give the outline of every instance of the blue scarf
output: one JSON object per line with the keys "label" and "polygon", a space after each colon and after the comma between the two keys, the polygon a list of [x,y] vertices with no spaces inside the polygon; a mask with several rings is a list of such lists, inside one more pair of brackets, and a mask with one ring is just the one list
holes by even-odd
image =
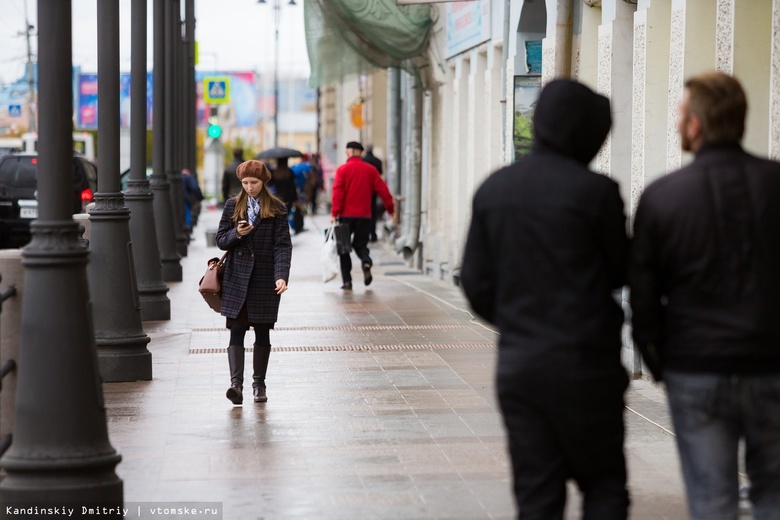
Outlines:
{"label": "blue scarf", "polygon": [[254,226],[259,217],[260,213],[260,206],[258,201],[251,196],[247,198],[248,203],[247,204],[248,220],[250,224]]}

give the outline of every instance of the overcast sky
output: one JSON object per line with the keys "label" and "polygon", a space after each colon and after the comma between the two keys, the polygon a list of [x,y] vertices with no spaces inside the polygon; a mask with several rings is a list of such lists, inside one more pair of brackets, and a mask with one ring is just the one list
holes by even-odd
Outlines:
{"label": "overcast sky", "polygon": [[[274,62],[274,2],[279,1],[281,18],[279,32],[279,70],[281,76],[293,75],[308,78],[309,68],[303,21],[303,0],[297,0],[296,5],[289,5],[289,0],[267,0],[266,4],[258,4],[256,0],[195,0],[196,12],[196,35],[200,53],[199,70],[239,71],[244,70],[272,71]],[[24,76],[27,57],[26,42],[24,36],[25,2],[30,23],[37,28],[37,0],[2,0],[2,13],[0,17],[0,82],[7,83]],[[106,0],[71,0],[73,15],[73,62],[85,72],[97,72],[97,2]],[[131,0],[120,0],[120,66],[122,71],[130,72],[130,22]],[[152,69],[152,26],[153,0],[148,0],[148,68]],[[36,36],[31,41],[33,57],[37,51]]]}

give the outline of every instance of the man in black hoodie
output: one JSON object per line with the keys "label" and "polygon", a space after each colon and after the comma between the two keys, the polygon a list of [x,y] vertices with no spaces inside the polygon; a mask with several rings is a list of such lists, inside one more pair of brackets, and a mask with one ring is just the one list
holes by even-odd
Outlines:
{"label": "man in black hoodie", "polygon": [[508,435],[518,514],[523,520],[563,519],[567,479],[574,479],[583,493],[583,520],[625,520],[629,505],[624,454],[624,393],[629,380],[620,360],[622,312],[612,293],[624,284],[628,246],[623,205],[616,182],[588,170],[587,166],[602,145],[611,127],[610,102],[581,84],[568,80],[553,80],[542,91],[534,114],[534,145],[530,154],[491,175],[474,195],[472,219],[461,270],[462,285],[475,312],[498,327],[500,334],[496,384],[498,397]]}
{"label": "man in black hoodie", "polygon": [[750,495],[755,519],[780,519],[780,203],[780,164],[748,154],[741,147],[748,101],[738,80],[719,71],[699,75],[686,81],[678,126],[682,149],[696,154],[692,163],[650,184],[641,196],[636,215],[629,276],[630,280],[634,339],[658,380],[665,380],[692,520],[737,519],[739,500],[738,458],[740,439],[745,440],[745,468],[751,482]]}

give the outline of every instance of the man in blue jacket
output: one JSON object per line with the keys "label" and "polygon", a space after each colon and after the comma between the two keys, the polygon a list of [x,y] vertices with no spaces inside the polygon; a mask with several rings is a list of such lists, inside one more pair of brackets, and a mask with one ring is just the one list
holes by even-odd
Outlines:
{"label": "man in blue jacket", "polygon": [[574,479],[583,494],[583,520],[625,520],[629,505],[624,454],[624,392],[629,381],[620,361],[622,312],[612,293],[624,284],[628,245],[623,207],[617,183],[586,168],[601,146],[612,124],[608,99],[571,80],[553,80],[541,92],[533,120],[535,139],[531,153],[490,176],[476,192],[461,273],[462,284],[474,310],[500,330],[497,372],[497,393],[507,431],[519,518],[526,520],[562,520],[568,479]]}

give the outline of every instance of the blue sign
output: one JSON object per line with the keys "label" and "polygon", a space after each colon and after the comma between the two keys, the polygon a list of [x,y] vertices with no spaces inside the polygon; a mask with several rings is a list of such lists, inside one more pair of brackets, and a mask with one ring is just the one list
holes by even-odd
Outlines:
{"label": "blue sign", "polygon": [[15,105],[9,105],[8,108],[8,113],[9,117],[14,118],[18,118],[22,116],[22,110],[21,105],[17,104],[13,104]]}
{"label": "blue sign", "polygon": [[230,102],[230,78],[226,76],[219,77],[204,77],[204,88],[203,92],[204,100],[207,104],[222,104]]}

